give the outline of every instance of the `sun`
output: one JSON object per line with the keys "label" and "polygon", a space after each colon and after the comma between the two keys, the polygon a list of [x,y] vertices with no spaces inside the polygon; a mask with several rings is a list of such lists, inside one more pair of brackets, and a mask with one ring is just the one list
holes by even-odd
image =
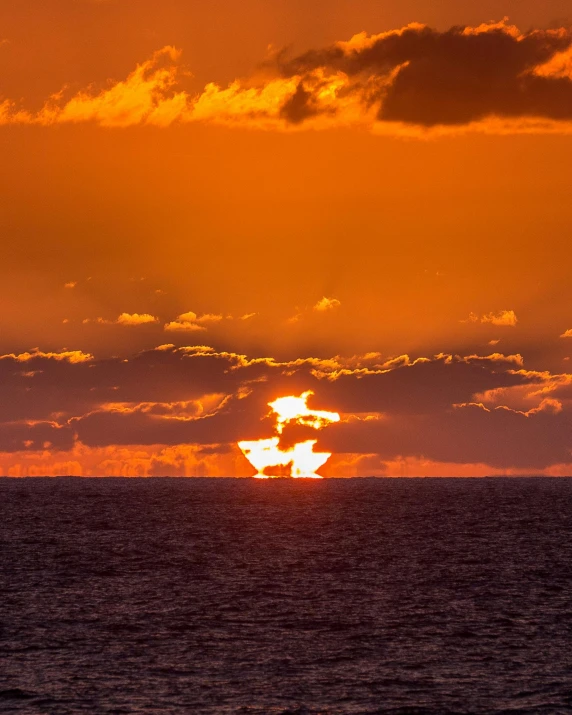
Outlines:
{"label": "sun", "polygon": [[[314,452],[313,448],[318,440],[308,440],[297,443],[289,449],[279,449],[280,435],[269,438],[253,441],[242,441],[237,444],[245,456],[257,471],[256,478],[268,478],[272,476],[290,476],[296,478],[322,478],[316,472],[332,455],[326,452]],[[291,424],[303,425],[319,430],[328,424],[340,421],[339,413],[311,410],[307,405],[307,399],[313,392],[307,391],[298,396],[285,396],[268,403],[276,417],[276,432],[281,435],[286,425]],[[271,474],[277,470],[278,474]]]}

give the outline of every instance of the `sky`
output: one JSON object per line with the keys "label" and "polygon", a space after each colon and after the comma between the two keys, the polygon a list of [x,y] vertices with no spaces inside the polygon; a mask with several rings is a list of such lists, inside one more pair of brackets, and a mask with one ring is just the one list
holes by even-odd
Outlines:
{"label": "sky", "polygon": [[[572,163],[572,0],[515,1],[421,0],[219,0],[195,4],[182,0],[4,0],[0,5],[0,212],[2,307],[0,314],[0,475],[253,476],[256,471],[238,444],[261,441],[284,454],[311,439],[315,456],[332,455],[317,471],[322,476],[468,476],[572,473],[572,332],[570,167]],[[270,402],[306,394],[308,413],[281,426]],[[339,416],[313,425],[308,415],[317,411]]]}

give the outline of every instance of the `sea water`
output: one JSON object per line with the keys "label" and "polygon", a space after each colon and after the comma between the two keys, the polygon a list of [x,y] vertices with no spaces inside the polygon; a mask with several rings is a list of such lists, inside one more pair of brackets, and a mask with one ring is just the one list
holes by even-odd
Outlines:
{"label": "sea water", "polygon": [[0,479],[0,710],[13,713],[244,713],[253,714],[406,713],[566,713],[572,711],[572,480],[547,478],[290,480],[208,479],[34,479]]}

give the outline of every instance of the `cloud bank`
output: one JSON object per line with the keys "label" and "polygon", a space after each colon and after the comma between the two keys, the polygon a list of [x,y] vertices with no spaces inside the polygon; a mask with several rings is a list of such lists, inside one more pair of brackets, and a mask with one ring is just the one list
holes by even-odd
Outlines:
{"label": "cloud bank", "polygon": [[371,36],[363,32],[349,39],[293,57],[282,51],[263,61],[257,72],[223,87],[210,82],[201,93],[193,94],[184,89],[180,50],[168,45],[140,64],[127,78],[100,90],[84,90],[69,98],[63,90],[49,98],[39,112],[31,112],[9,99],[0,100],[0,124],[20,123],[48,125],[91,121],[105,127],[124,127],[141,124],[158,126],[197,122],[281,130],[360,126],[376,132],[416,136],[473,131],[500,133],[523,132],[570,132],[572,128],[572,33],[570,28],[520,30],[505,19],[475,27],[454,27],[442,32],[417,23]]}
{"label": "cloud bank", "polygon": [[[237,442],[272,437],[274,424],[268,404],[278,397],[312,390],[309,409],[340,412],[340,422],[324,428],[319,434],[316,451],[333,452],[331,472],[340,476],[355,473],[355,465],[378,474],[405,459],[449,465],[449,473],[470,471],[472,464],[489,471],[549,473],[572,461],[572,375],[527,370],[520,355],[448,355],[384,358],[377,353],[351,357],[309,358],[280,363],[269,357],[252,358],[238,353],[220,352],[206,346],[184,347],[164,346],[132,356],[102,359],[78,352],[46,353],[38,351],[0,356],[0,465],[6,471],[27,464],[25,474],[43,464],[46,473],[53,473],[54,464],[79,464],[84,474],[95,468],[117,474],[123,458],[128,466],[136,454],[145,454],[146,473],[152,473],[153,458],[171,449],[187,455],[195,467],[208,454],[206,473],[251,474],[237,447]],[[283,430],[283,446],[305,439],[305,425]],[[104,452],[115,466],[102,466]],[[179,474],[189,474],[189,466],[179,464]]]}

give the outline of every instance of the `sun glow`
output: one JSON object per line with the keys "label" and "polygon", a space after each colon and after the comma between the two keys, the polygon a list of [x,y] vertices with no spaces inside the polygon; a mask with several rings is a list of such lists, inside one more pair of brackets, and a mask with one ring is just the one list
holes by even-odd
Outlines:
{"label": "sun glow", "polygon": [[[256,478],[268,478],[272,476],[290,476],[296,478],[322,478],[316,472],[332,455],[326,452],[314,452],[313,448],[318,440],[308,440],[297,443],[289,449],[280,449],[280,436],[253,441],[240,441],[238,446],[249,461],[257,470]],[[312,391],[308,391],[299,396],[288,396],[277,399],[269,404],[276,416],[276,432],[281,435],[287,425],[294,424],[307,426],[319,430],[330,423],[340,421],[339,413],[310,410],[306,403]],[[289,474],[284,473],[289,469]]]}

